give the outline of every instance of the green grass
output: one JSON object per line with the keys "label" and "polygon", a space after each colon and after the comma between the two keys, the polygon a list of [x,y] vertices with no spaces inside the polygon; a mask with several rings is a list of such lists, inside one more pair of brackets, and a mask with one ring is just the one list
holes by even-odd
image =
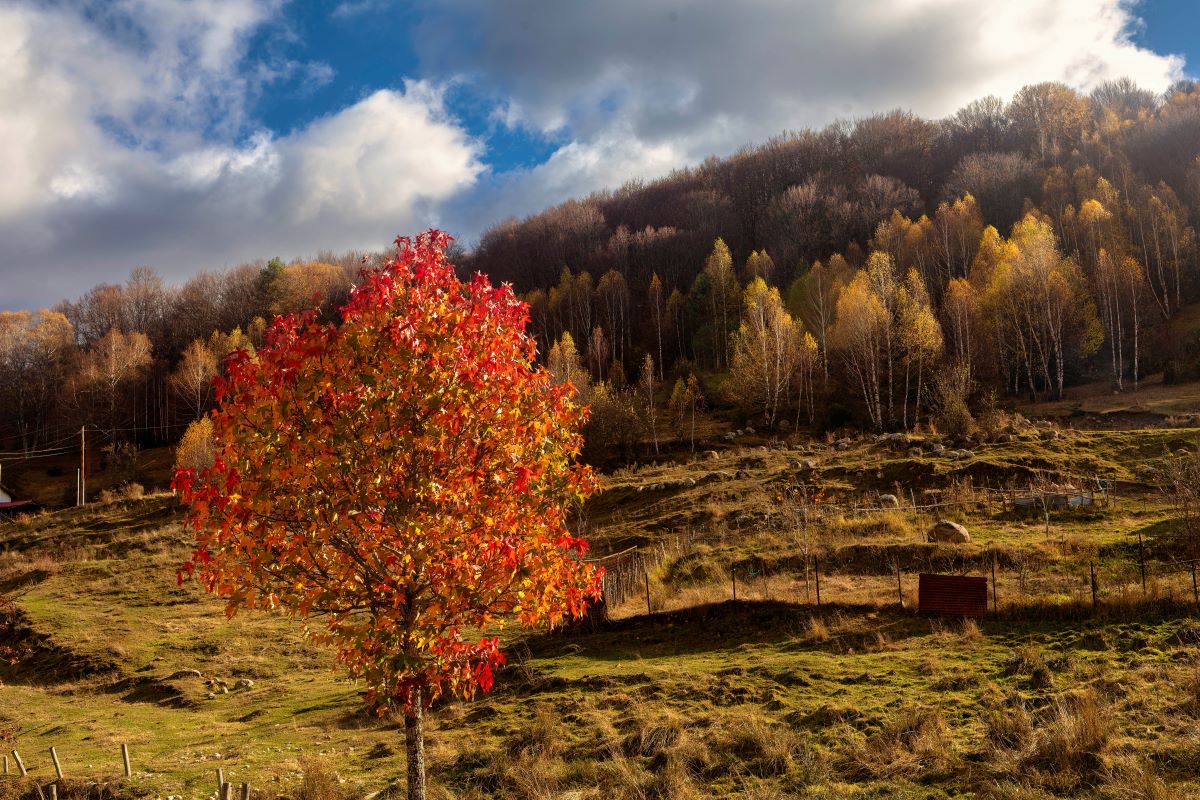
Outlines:
{"label": "green grass", "polygon": [[[1118,580],[1132,581],[1137,530],[1155,554],[1174,558],[1170,509],[1138,482],[1137,467],[1178,447],[1195,431],[1080,433],[975,447],[967,462],[917,455],[864,441],[819,453],[810,484],[841,503],[896,489],[896,475],[908,475],[914,491],[1058,470],[1111,470],[1126,480],[1117,507],[1081,515],[1055,515],[1048,538],[1042,523],[983,509],[958,512],[974,536],[966,547],[929,546],[919,540],[930,517],[895,510],[877,518],[846,516],[813,534],[827,562],[824,610],[804,604],[800,572],[787,568],[799,541],[774,496],[796,476],[788,461],[810,454],[724,449],[718,457],[613,474],[586,513],[599,552],[703,531],[713,537],[669,558],[653,577],[654,606],[675,609],[646,617],[639,600],[614,610],[617,619],[596,630],[508,639],[511,662],[488,697],[436,707],[431,716],[427,758],[438,797],[711,797],[1189,797],[1200,791],[1200,750],[1194,732],[1200,717],[1199,627],[1178,600],[1141,607],[1119,596]],[[35,776],[51,778],[47,748],[56,746],[69,776],[117,774],[121,742],[129,743],[138,785],[160,795],[208,796],[219,766],[230,780],[293,794],[307,758],[323,762],[347,780],[373,792],[403,778],[402,731],[395,721],[364,715],[359,686],[342,678],[328,653],[309,645],[295,620],[251,612],[227,620],[221,604],[174,577],[189,548],[170,496],[48,514],[0,527],[0,590],[11,592],[43,643],[40,660],[0,669],[0,738],[9,730]],[[1025,605],[1011,564],[1001,574],[1002,615],[974,626],[926,620],[896,607],[892,560],[942,557],[965,563],[994,551],[1031,560]],[[1098,563],[1108,613],[1091,618],[1079,570]],[[689,486],[678,479],[740,468],[747,476]],[[728,569],[741,569],[740,603],[726,602]],[[209,679],[253,681],[253,688],[223,693]],[[916,577],[907,570],[904,578],[910,601]]]}

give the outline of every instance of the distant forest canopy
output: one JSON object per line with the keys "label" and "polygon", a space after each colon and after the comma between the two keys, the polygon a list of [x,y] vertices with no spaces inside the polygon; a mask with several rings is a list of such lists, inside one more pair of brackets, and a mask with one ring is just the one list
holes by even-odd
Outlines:
{"label": "distant forest canopy", "polygon": [[[726,406],[748,422],[773,428],[854,424],[881,430],[907,428],[931,419],[952,428],[970,424],[971,411],[992,395],[1058,396],[1074,381],[1108,378],[1115,389],[1133,388],[1147,374],[1164,370],[1167,381],[1199,377],[1200,341],[1175,329],[1177,313],[1200,295],[1196,229],[1200,224],[1200,85],[1182,81],[1160,97],[1124,80],[1103,84],[1087,96],[1055,82],[1025,87],[1008,103],[985,97],[944,120],[929,121],[901,110],[782,136],[727,158],[559,205],[520,221],[503,221],[484,233],[474,251],[454,254],[461,269],[512,283],[530,304],[531,333],[553,372],[578,384],[594,407],[590,435],[606,451],[631,452],[668,431],[686,439],[703,408]],[[124,285],[102,285],[50,311],[0,313],[0,451],[52,447],[85,422],[107,432],[106,441],[170,442],[212,406],[209,383],[227,352],[260,346],[270,316],[310,306],[318,295],[325,315],[345,298],[361,266],[378,263],[381,254],[350,253],[285,264],[277,259],[195,276],[181,286],[167,286],[151,268],[137,268]]]}

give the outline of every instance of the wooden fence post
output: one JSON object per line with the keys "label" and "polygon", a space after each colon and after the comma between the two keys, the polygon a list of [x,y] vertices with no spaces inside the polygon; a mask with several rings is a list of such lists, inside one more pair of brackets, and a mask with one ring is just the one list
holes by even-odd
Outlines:
{"label": "wooden fence post", "polygon": [[19,772],[22,777],[27,776],[28,772],[17,750],[13,748],[12,753],[14,760]]}
{"label": "wooden fence post", "polygon": [[1094,563],[1093,561],[1089,562],[1090,574],[1090,585],[1092,597],[1092,605],[1094,613],[1098,607],[1098,586]]}
{"label": "wooden fence post", "polygon": [[649,586],[648,571],[644,573],[645,597],[646,601],[647,613],[648,617],[651,613],[650,588]]}
{"label": "wooden fence post", "polygon": [[994,614],[998,613],[997,569],[997,556],[994,550],[991,566],[993,610]]}
{"label": "wooden fence post", "polygon": [[217,786],[218,792],[218,800],[224,800],[221,794],[224,783],[224,776],[222,768],[217,768],[216,771]]}
{"label": "wooden fence post", "polygon": [[223,780],[220,787],[218,800],[232,800],[232,784]]}
{"label": "wooden fence post", "polygon": [[736,565],[731,565],[732,593],[732,598],[735,602],[737,599],[737,592],[736,569]]}
{"label": "wooden fence post", "polygon": [[56,750],[52,745],[49,749],[57,779],[62,780],[64,776]]}
{"label": "wooden fence post", "polygon": [[241,784],[241,800],[250,800],[251,794],[251,788],[249,782],[245,782]]}
{"label": "wooden fence post", "polygon": [[122,742],[121,747],[124,771],[125,778],[131,778],[132,774],[130,758],[127,744]]}
{"label": "wooden fence post", "polygon": [[817,606],[819,609],[822,605],[819,559],[814,556],[814,569]]}
{"label": "wooden fence post", "polygon": [[57,783],[51,783],[49,786],[49,800],[57,800]]}
{"label": "wooden fence post", "polygon": [[3,757],[3,773],[7,775],[10,773],[9,764],[9,758],[6,754]]}
{"label": "wooden fence post", "polygon": [[1197,567],[1196,560],[1194,559],[1190,562],[1191,574],[1192,578],[1194,599],[1198,612],[1200,612],[1200,588],[1197,583]]}
{"label": "wooden fence post", "polygon": [[1146,573],[1144,553],[1143,540],[1140,528],[1138,531],[1139,557],[1139,563],[1143,596],[1146,592]]}
{"label": "wooden fence post", "polygon": [[904,600],[901,579],[901,574],[898,561],[895,561],[894,564],[897,586],[899,604],[901,609],[904,609]]}

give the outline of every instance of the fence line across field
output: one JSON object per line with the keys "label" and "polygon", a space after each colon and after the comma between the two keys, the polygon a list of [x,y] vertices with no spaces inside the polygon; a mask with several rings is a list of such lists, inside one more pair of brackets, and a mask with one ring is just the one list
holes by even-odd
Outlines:
{"label": "fence line across field", "polygon": [[[1173,597],[1175,589],[1190,597],[1200,614],[1200,559],[1148,561],[1144,545],[1139,541],[1136,560],[1125,563],[1126,570],[1107,568],[1102,575],[1090,561],[1085,572],[1065,574],[1039,570],[1022,561],[1000,567],[1000,552],[993,547],[976,554],[940,554],[902,569],[898,558],[890,559],[890,570],[886,573],[830,572],[831,558],[817,551],[780,557],[749,557],[728,563],[730,599],[748,599],[757,584],[783,577],[798,583],[796,590],[774,599],[812,603],[814,592],[818,606],[835,600],[833,580],[869,588],[894,579],[893,597],[905,608],[904,577],[919,573],[951,570],[949,574],[983,573],[989,579],[993,614],[1000,609],[1000,582],[1016,581],[1017,602],[1068,596],[1085,603],[1089,587],[1093,608],[1098,610],[1104,588],[1113,596],[1128,598],[1130,587],[1140,586],[1140,598],[1149,599],[1151,579],[1156,582],[1155,593],[1164,588],[1163,580],[1185,575],[1182,587],[1166,586]],[[603,602],[607,612],[644,595],[646,613],[653,613],[649,575],[670,558],[687,555],[697,543],[724,538],[722,534],[697,535],[690,532],[671,535],[651,546],[634,546],[588,561],[604,567]],[[822,600],[822,575],[825,585]]]}

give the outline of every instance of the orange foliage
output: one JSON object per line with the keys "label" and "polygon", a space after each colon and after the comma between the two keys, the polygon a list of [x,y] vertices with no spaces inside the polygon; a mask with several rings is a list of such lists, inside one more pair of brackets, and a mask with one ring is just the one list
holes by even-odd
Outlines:
{"label": "orange foliage", "polygon": [[508,286],[494,289],[482,275],[460,282],[444,255],[450,237],[434,230],[415,239],[398,238],[396,256],[354,290],[338,324],[320,323],[314,311],[276,318],[255,357],[238,351],[216,382],[218,408],[212,413],[215,462],[208,470],[181,470],[174,481],[189,507],[197,548],[179,576],[195,574],[206,589],[226,599],[228,614],[240,608],[282,609],[301,618],[324,617],[316,639],[332,645],[351,675],[366,680],[371,700],[381,709],[394,702],[414,714],[444,693],[465,696],[491,688],[493,668],[504,661],[494,636],[468,642],[465,630],[493,628],[510,618],[525,626],[556,623],[580,614],[599,590],[599,572],[582,560],[587,544],[567,531],[566,512],[593,489],[594,478],[577,460],[585,414],[569,384],[559,386],[535,360],[535,341],[525,333],[527,310]]}

